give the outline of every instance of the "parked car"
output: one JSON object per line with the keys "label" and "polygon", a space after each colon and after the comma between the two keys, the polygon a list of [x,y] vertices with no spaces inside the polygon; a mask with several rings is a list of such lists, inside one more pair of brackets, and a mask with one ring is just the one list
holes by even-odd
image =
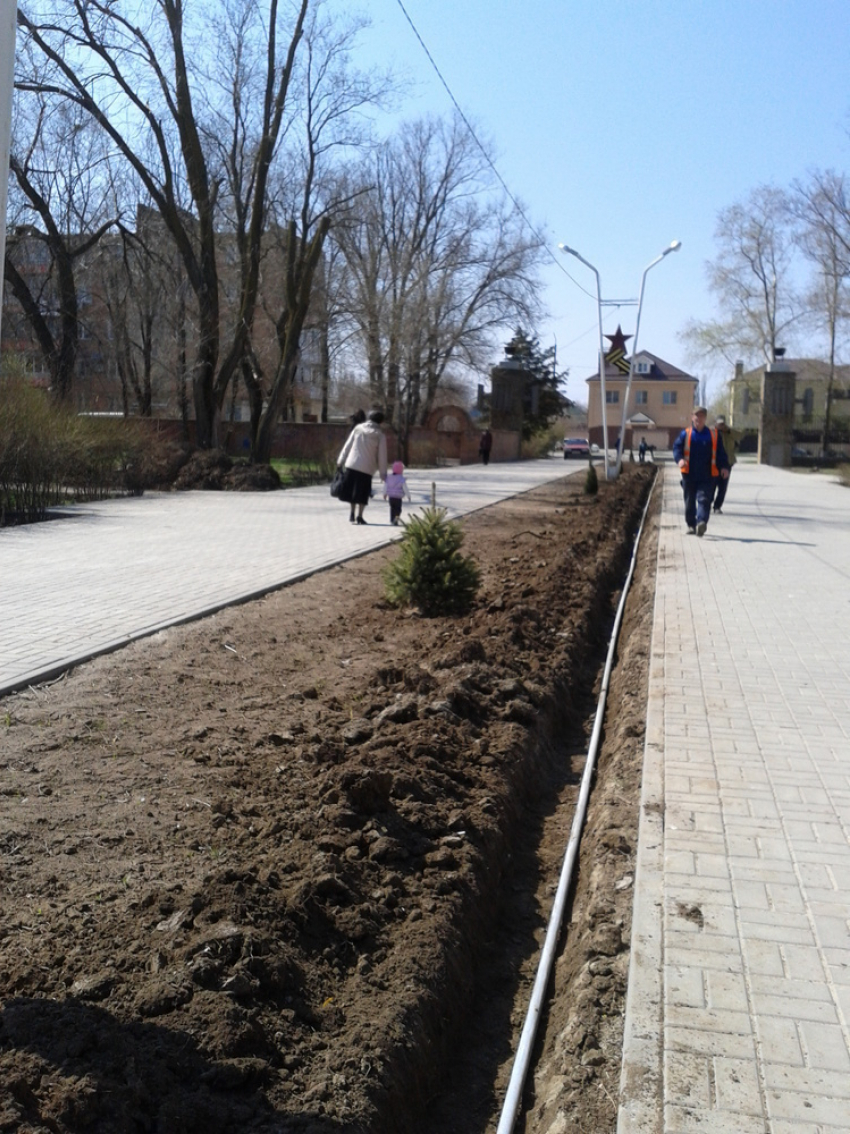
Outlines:
{"label": "parked car", "polygon": [[848,458],[833,450],[827,450],[823,453],[819,452],[813,453],[801,446],[796,445],[791,447],[791,466],[796,467],[823,468],[833,468],[838,464],[846,462]]}
{"label": "parked car", "polygon": [[587,438],[565,438],[563,442],[563,454],[565,460],[574,457],[589,457],[590,453],[590,446]]}

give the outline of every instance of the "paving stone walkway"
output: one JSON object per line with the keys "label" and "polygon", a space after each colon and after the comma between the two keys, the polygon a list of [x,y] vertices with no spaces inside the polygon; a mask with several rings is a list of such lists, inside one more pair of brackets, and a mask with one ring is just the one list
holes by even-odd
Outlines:
{"label": "paving stone walkway", "polygon": [[[390,526],[388,505],[380,498],[380,481],[375,477],[376,497],[366,510],[367,527],[348,524],[348,507],[331,498],[327,486],[268,493],[155,493],[62,509],[63,520],[0,530],[0,623],[4,628],[0,650],[0,694],[52,678],[72,665],[161,629],[255,597],[327,567],[372,550],[400,537],[400,529]],[[415,510],[420,510],[434,499],[455,518],[555,479],[585,472],[585,463],[555,459],[481,466],[459,466],[406,472]]]}
{"label": "paving stone walkway", "polygon": [[741,463],[734,470],[723,515],[712,517],[705,539],[686,534],[677,470],[669,465],[664,472],[639,855],[618,1134],[819,1134],[850,1130],[850,490],[825,477]]}

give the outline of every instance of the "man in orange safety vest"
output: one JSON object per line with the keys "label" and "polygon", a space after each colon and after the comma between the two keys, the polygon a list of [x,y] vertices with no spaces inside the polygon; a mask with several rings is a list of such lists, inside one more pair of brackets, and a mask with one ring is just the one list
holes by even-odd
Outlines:
{"label": "man in orange safety vest", "polygon": [[696,406],[692,414],[692,425],[680,433],[673,446],[673,455],[681,473],[685,508],[685,516],[688,533],[702,537],[706,531],[715,489],[721,478],[726,479],[729,474],[729,461],[723,443],[722,437],[716,428],[706,428],[707,412],[706,407]]}

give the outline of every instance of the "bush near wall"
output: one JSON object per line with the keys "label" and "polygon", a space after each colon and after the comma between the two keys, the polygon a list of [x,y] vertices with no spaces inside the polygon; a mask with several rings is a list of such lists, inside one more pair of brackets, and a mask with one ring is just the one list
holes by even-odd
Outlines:
{"label": "bush near wall", "polygon": [[48,391],[34,387],[21,376],[7,373],[0,377],[0,526],[44,519],[49,509],[63,502],[99,499],[118,493],[140,494],[151,482],[151,468],[156,465],[156,449],[147,433],[123,419],[81,417],[55,401]]}

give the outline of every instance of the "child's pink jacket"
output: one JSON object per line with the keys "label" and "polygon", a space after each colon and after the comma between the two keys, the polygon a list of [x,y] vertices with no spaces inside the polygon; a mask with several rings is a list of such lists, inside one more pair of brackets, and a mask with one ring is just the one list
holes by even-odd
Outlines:
{"label": "child's pink jacket", "polygon": [[388,473],[385,481],[384,492],[385,498],[389,498],[402,499],[405,495],[409,502],[411,498],[405,478],[402,474]]}

